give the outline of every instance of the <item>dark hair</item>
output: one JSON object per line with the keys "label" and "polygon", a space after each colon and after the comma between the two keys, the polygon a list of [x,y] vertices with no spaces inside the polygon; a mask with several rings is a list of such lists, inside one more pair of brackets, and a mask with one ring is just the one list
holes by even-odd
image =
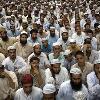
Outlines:
{"label": "dark hair", "polygon": [[92,33],[93,35],[93,31],[90,29],[88,29],[87,28],[86,33]]}
{"label": "dark hair", "polygon": [[38,33],[38,30],[36,29],[32,29],[30,32],[30,34],[34,33]]}
{"label": "dark hair", "polygon": [[95,23],[94,26],[94,28],[97,28],[99,25],[99,23]]}
{"label": "dark hair", "polygon": [[91,44],[91,39],[89,38],[87,38],[84,40],[84,44]]}
{"label": "dark hair", "polygon": [[86,25],[87,25],[91,26],[89,25],[91,24],[87,23],[83,26],[86,27]]}
{"label": "dark hair", "polygon": [[38,57],[34,56],[32,58],[31,56],[30,63],[34,60],[40,61],[40,59]]}
{"label": "dark hair", "polygon": [[77,55],[81,55],[84,56],[84,53],[81,51],[77,51],[75,55],[75,59]]}

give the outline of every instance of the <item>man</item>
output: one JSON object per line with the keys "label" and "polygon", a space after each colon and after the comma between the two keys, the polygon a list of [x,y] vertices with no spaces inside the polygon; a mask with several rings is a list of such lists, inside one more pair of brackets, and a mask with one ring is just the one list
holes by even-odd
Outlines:
{"label": "man", "polygon": [[43,88],[45,80],[45,73],[43,69],[39,68],[40,66],[39,67],[40,59],[37,57],[33,56],[30,60],[29,66],[28,67],[24,67],[20,72],[20,74],[26,74],[27,73],[32,75],[34,83],[32,84],[35,86],[41,88]]}
{"label": "man", "polygon": [[69,39],[70,43],[67,49],[69,49],[72,53],[72,55],[75,55],[77,51],[80,51],[81,50],[80,46],[76,44],[76,40],[74,39],[70,39],[70,41]]}
{"label": "man", "polygon": [[8,56],[7,52],[7,48],[12,45],[14,45],[12,44],[16,42],[17,41],[13,38],[11,38],[7,36],[7,31],[5,30],[4,29],[2,33],[1,33],[0,46],[0,52],[4,54],[6,58]]}
{"label": "man", "polygon": [[86,80],[87,82],[86,78],[89,73],[93,71],[93,65],[90,63],[85,61],[85,57],[83,52],[81,51],[77,51],[75,56],[76,60],[77,63],[72,66],[72,68],[79,68],[82,72],[82,76],[83,84],[87,85],[87,83]]}
{"label": "man", "polygon": [[41,46],[42,52],[43,52],[47,54],[47,55],[51,52],[51,48],[50,44],[49,44],[47,39],[46,38],[42,38],[42,48]]}
{"label": "man", "polygon": [[22,77],[21,81],[22,87],[23,88],[18,89],[15,94],[14,100],[42,100],[43,94],[42,95],[42,90],[41,89],[34,86],[33,85],[33,81],[34,83],[33,78],[30,74],[24,74]]}
{"label": "man", "polygon": [[7,33],[9,37],[15,37],[15,38],[20,35],[20,31],[19,31],[16,29],[14,24],[13,23],[10,27],[10,29]]}
{"label": "man", "polygon": [[9,71],[18,72],[22,67],[26,67],[27,65],[23,58],[19,56],[16,55],[16,48],[13,46],[9,46],[7,50],[8,50],[8,52],[9,56],[5,59],[4,59],[2,64],[4,65],[5,69],[7,69]]}
{"label": "man", "polygon": [[[45,81],[46,83],[50,83],[51,80],[50,79],[52,76],[53,78],[55,82],[54,82],[57,89],[58,91],[60,86],[65,80],[66,82],[69,78],[67,69],[64,67],[62,67],[60,61],[57,59],[53,59],[51,62],[51,67],[46,69],[45,72],[46,77]],[[51,83],[52,83],[52,82],[51,81]]]}
{"label": "man", "polygon": [[61,35],[63,36],[56,41],[62,44],[62,46],[63,50],[67,50],[66,49],[69,44],[69,40],[68,39],[69,35],[67,31],[68,30],[63,30],[63,31]]}
{"label": "man", "polygon": [[95,61],[94,64],[94,71],[87,75],[87,82],[89,91],[91,95],[91,100],[100,100],[100,59],[99,59]]}
{"label": "man", "polygon": [[54,85],[52,84],[46,84],[43,88],[43,100],[56,100],[56,89]]}
{"label": "man", "polygon": [[17,89],[18,85],[17,78],[14,72],[5,70],[4,66],[0,63],[0,100],[13,100],[13,95],[15,90]]}
{"label": "man", "polygon": [[80,69],[76,68],[72,68],[70,71],[70,81],[67,81],[61,84],[60,88],[58,93],[57,100],[89,100],[89,94],[87,89],[83,83],[82,85],[82,73]]}
{"label": "man", "polygon": [[41,45],[41,41],[40,37],[37,36],[38,30],[36,29],[32,29],[30,32],[31,35],[30,36],[27,40],[29,44],[31,44],[33,47],[34,43],[40,43]]}
{"label": "man", "polygon": [[26,61],[28,60],[28,56],[33,52],[33,47],[27,43],[27,40],[28,36],[27,32],[23,31],[22,31],[20,35],[20,40],[13,45],[15,46],[17,55],[21,57]]}
{"label": "man", "polygon": [[50,62],[54,59],[59,59],[59,60],[62,64],[64,61],[64,59],[63,52],[61,52],[61,48],[60,43],[56,42],[55,43],[54,42],[52,46],[53,48],[53,52],[48,55],[49,56],[49,60]]}
{"label": "man", "polygon": [[92,50],[91,40],[89,39],[90,40],[86,39],[85,40],[83,47],[83,51],[85,56],[86,61],[87,61],[93,64],[96,59],[98,59],[99,56],[97,51],[96,50]]}
{"label": "man", "polygon": [[97,50],[97,39],[92,35],[94,34],[92,30],[90,29],[89,28],[86,32],[87,36],[87,38],[90,38],[92,47],[93,50]]}
{"label": "man", "polygon": [[49,29],[50,32],[47,37],[48,41],[48,42],[52,47],[53,43],[57,42],[58,38],[59,38],[55,31],[55,27],[50,27],[50,31]]}
{"label": "man", "polygon": [[74,56],[73,56],[71,51],[67,49],[68,50],[65,50],[64,54],[64,58],[65,58],[63,66],[69,71],[67,72],[70,72],[71,66],[75,64],[76,62]]}
{"label": "man", "polygon": [[76,34],[75,32],[72,36],[72,38],[76,40],[76,44],[77,44],[81,47],[83,45],[85,37],[85,32],[84,34],[81,30],[81,27],[77,26],[75,28]]}
{"label": "man", "polygon": [[33,52],[30,56],[29,54],[28,60],[28,64],[32,56],[35,56],[39,58],[40,60],[40,68],[44,69],[49,67],[50,66],[49,61],[45,53],[41,52],[41,45],[39,43],[35,43],[33,47]]}

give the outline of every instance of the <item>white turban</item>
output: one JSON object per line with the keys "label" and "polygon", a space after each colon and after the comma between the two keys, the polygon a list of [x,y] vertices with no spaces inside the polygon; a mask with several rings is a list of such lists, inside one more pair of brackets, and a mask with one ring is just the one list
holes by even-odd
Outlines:
{"label": "white turban", "polygon": [[66,56],[70,54],[72,52],[69,50],[65,50],[64,55]]}
{"label": "white turban", "polygon": [[35,45],[41,45],[38,43],[34,43],[33,47],[37,46]]}
{"label": "white turban", "polygon": [[7,51],[15,49],[16,50],[15,46],[10,46],[6,49],[9,50]]}
{"label": "white turban", "polygon": [[100,64],[100,59],[96,60],[95,59],[94,64]]}
{"label": "white turban", "polygon": [[56,89],[54,85],[52,84],[46,84],[43,88],[43,93],[46,94],[51,94],[57,91],[56,90]]}
{"label": "white turban", "polygon": [[58,64],[62,63],[58,60],[60,59],[53,59],[51,62],[51,64],[57,64],[58,62]]}
{"label": "white turban", "polygon": [[71,68],[70,73],[73,74],[81,74],[82,73],[80,69],[78,68]]}

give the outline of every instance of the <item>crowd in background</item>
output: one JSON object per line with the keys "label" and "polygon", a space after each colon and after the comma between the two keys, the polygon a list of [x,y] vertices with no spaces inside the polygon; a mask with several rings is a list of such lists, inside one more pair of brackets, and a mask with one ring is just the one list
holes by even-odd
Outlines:
{"label": "crowd in background", "polygon": [[0,0],[0,100],[100,100],[100,1],[98,0]]}

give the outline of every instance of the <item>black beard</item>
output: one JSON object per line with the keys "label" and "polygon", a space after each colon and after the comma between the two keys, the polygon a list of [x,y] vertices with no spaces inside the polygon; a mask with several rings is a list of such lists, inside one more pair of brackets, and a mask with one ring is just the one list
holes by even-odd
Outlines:
{"label": "black beard", "polygon": [[50,36],[52,37],[56,37],[54,36],[56,35],[51,33]]}
{"label": "black beard", "polygon": [[69,39],[63,39],[64,43],[65,42]]}
{"label": "black beard", "polygon": [[71,79],[70,83],[73,90],[78,91],[82,88],[82,80],[79,84],[75,84]]}
{"label": "black beard", "polygon": [[20,40],[20,42],[22,45],[26,45],[27,44],[27,40],[25,41]]}
{"label": "black beard", "polygon": [[1,37],[3,41],[8,41],[8,36],[4,36],[6,37]]}
{"label": "black beard", "polygon": [[41,50],[40,52],[35,52],[34,50],[35,55],[39,56],[41,54]]}

